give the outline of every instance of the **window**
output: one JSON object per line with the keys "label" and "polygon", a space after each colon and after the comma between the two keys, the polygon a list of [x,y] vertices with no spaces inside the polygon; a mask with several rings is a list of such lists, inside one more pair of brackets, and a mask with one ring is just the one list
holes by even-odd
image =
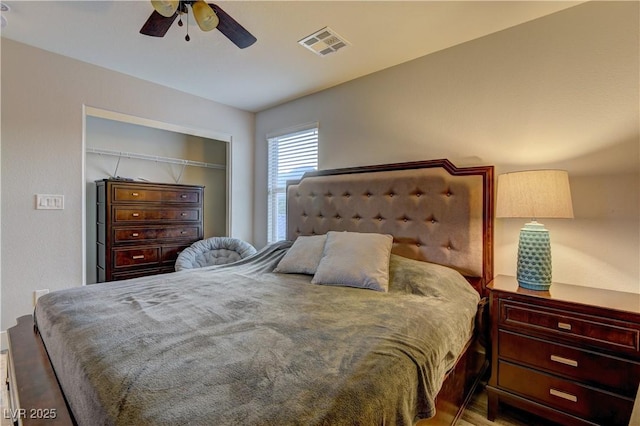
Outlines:
{"label": "window", "polygon": [[286,239],[286,184],[288,180],[299,179],[305,172],[317,169],[318,159],[318,129],[316,123],[313,128],[308,127],[275,137],[268,137],[268,242],[271,243]]}

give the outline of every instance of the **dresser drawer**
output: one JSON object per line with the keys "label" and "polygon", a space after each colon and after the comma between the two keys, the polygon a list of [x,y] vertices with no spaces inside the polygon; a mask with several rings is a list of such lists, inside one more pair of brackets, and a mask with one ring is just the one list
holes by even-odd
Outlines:
{"label": "dresser drawer", "polygon": [[137,265],[157,264],[160,258],[160,247],[145,247],[143,248],[119,249],[113,249],[113,255],[114,267],[117,268],[127,267]]}
{"label": "dresser drawer", "polygon": [[633,405],[633,399],[620,397],[597,389],[509,363],[501,360],[498,366],[498,385],[502,388],[538,402],[599,424],[612,425],[628,425]]}
{"label": "dresser drawer", "polygon": [[499,354],[501,358],[557,374],[592,385],[604,387],[628,397],[635,396],[640,378],[640,363],[600,354],[593,352],[529,337],[507,331],[499,330]]}
{"label": "dresser drawer", "polygon": [[521,330],[529,330],[577,341],[592,346],[607,349],[625,350],[632,353],[638,353],[640,327],[637,328],[618,321],[605,322],[604,318],[566,314],[539,306],[524,304],[500,299],[500,325],[511,326]]}
{"label": "dresser drawer", "polygon": [[162,246],[161,251],[161,263],[175,263],[176,260],[181,251],[190,246],[188,245],[180,245]]}
{"label": "dresser drawer", "polygon": [[119,243],[139,241],[156,240],[182,239],[197,240],[201,229],[197,226],[181,226],[177,227],[154,227],[150,228],[136,227],[113,227],[114,237],[114,242]]}
{"label": "dresser drawer", "polygon": [[167,273],[159,268],[153,268],[149,269],[139,269],[128,271],[113,272],[112,276],[112,281],[116,281],[137,278],[164,273]]}
{"label": "dresser drawer", "polygon": [[112,202],[132,202],[155,203],[159,202],[166,203],[176,202],[177,203],[190,203],[195,204],[200,203],[200,197],[201,191],[197,190],[183,189],[152,189],[141,187],[113,185],[113,197]]}
{"label": "dresser drawer", "polygon": [[200,209],[192,208],[142,208],[120,207],[113,207],[113,222],[118,223],[147,222],[155,221],[162,222],[191,221],[200,221]]}

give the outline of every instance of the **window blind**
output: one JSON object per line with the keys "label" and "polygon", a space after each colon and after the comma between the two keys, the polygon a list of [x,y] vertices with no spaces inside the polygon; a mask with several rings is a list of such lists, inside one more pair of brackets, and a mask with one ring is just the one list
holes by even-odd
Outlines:
{"label": "window blind", "polygon": [[289,133],[276,137],[268,138],[268,242],[271,243],[286,239],[286,184],[288,180],[299,179],[305,172],[317,169],[318,159],[318,128],[314,127]]}

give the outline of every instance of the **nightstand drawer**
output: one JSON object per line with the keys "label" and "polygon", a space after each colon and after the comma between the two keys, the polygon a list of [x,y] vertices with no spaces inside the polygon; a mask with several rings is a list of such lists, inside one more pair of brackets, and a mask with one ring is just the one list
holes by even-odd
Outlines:
{"label": "nightstand drawer", "polygon": [[621,322],[604,322],[603,318],[583,316],[579,317],[558,312],[538,306],[519,303],[511,301],[500,300],[500,324],[515,327],[521,330],[526,329],[558,337],[563,337],[571,340],[575,340],[588,345],[608,349],[616,348],[634,352],[638,352],[640,329],[631,327]]}
{"label": "nightstand drawer", "polygon": [[507,360],[545,370],[551,373],[559,374],[584,383],[604,387],[628,397],[633,397],[637,391],[640,374],[640,363],[609,356],[568,346],[557,344],[507,331],[499,330],[499,356]]}
{"label": "nightstand drawer", "polygon": [[499,373],[498,384],[501,388],[515,393],[524,397],[577,416],[584,419],[600,424],[613,425],[627,425],[630,417],[633,405],[633,399],[625,398],[568,380],[563,379],[503,361],[499,361],[498,369]]}

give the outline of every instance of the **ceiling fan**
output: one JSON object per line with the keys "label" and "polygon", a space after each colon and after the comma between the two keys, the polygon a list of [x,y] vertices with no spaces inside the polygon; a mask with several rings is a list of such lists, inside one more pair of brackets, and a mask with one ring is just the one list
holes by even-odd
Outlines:
{"label": "ceiling fan", "polygon": [[[212,3],[207,4],[204,0],[151,0],[154,10],[139,32],[145,35],[156,37],[163,37],[178,16],[189,14],[187,5],[191,7],[195,20],[202,31],[210,31],[216,28],[232,42],[241,49],[251,46],[257,39],[229,15],[218,6]],[[178,21],[179,26],[183,26],[181,16]],[[188,31],[185,40],[190,41]]]}

